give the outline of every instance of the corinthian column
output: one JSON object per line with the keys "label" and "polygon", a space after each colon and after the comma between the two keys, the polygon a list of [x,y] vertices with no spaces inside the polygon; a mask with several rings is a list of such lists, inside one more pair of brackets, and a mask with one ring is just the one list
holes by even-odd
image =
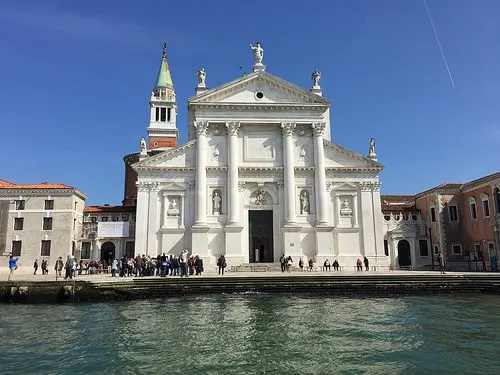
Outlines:
{"label": "corinthian column", "polygon": [[206,170],[207,142],[206,133],[208,126],[208,121],[200,121],[194,123],[197,133],[197,146],[196,150],[197,154],[196,159],[196,206],[195,225],[202,225],[206,223]]}
{"label": "corinthian column", "polygon": [[315,174],[316,207],[317,217],[316,224],[327,224],[328,222],[326,214],[327,203],[326,182],[325,162],[324,155],[323,136],[325,132],[326,124],[325,122],[317,122],[312,124],[312,126],[314,137],[314,152]]}
{"label": "corinthian column", "polygon": [[240,222],[239,211],[239,200],[238,177],[238,133],[240,126],[240,122],[227,122],[226,127],[228,131],[228,152],[229,156],[228,161],[228,187],[229,191],[228,212],[228,224],[236,224]]}
{"label": "corinthian column", "polygon": [[292,139],[293,131],[296,125],[295,123],[282,123],[281,125],[284,149],[284,179],[285,201],[285,224],[296,223],[295,190],[294,168],[293,145],[293,141]]}

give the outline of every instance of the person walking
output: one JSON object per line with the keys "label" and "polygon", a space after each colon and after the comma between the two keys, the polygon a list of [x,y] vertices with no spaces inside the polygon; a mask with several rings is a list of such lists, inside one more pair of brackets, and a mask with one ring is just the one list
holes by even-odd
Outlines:
{"label": "person walking", "polygon": [[36,273],[39,267],[38,262],[36,259],[34,262],[33,268],[34,266],[34,273],[32,274],[36,275]]}
{"label": "person walking", "polygon": [[299,260],[299,267],[302,272],[304,267],[304,263],[301,257]]}
{"label": "person walking", "polygon": [[9,257],[9,266],[10,272],[8,277],[8,281],[11,281],[15,270],[19,269],[18,268],[17,261],[18,263],[19,259],[18,257],[14,258],[12,254]]}
{"label": "person walking", "polygon": [[365,270],[368,271],[369,271],[369,261],[367,257],[365,256],[364,255],[364,259],[363,261],[365,266]]}
{"label": "person walking", "polygon": [[115,277],[116,276],[116,272],[118,268],[118,261],[117,259],[113,259],[111,266],[111,269],[112,277]]}
{"label": "person walking", "polygon": [[46,260],[44,260],[46,259],[42,260],[41,267],[42,271],[42,275],[44,275],[48,274],[48,264]]}

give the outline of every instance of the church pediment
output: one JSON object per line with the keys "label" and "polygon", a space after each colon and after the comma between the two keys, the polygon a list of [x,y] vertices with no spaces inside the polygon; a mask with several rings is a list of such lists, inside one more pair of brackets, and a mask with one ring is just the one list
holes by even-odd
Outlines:
{"label": "church pediment", "polygon": [[200,95],[193,97],[189,100],[189,105],[204,104],[222,103],[229,104],[258,104],[262,105],[285,104],[316,105],[329,106],[330,101],[303,88],[288,82],[264,71],[259,71],[239,78],[226,84],[210,90]]}
{"label": "church pediment", "polygon": [[156,155],[149,157],[134,164],[133,167],[136,171],[156,169],[161,170],[166,169],[189,168],[194,168],[196,161],[196,147],[195,149],[196,140],[194,140],[170,150],[167,150]]}
{"label": "church pediment", "polygon": [[360,169],[366,169],[381,170],[383,169],[383,165],[369,158],[336,144],[334,144],[328,141],[324,140],[325,152],[325,164],[326,168],[337,168]]}

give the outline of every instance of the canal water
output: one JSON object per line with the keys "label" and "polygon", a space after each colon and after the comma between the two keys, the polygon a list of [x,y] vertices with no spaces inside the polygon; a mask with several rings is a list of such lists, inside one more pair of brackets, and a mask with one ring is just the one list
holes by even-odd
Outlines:
{"label": "canal water", "polygon": [[441,296],[367,299],[243,294],[149,300],[115,303],[52,305],[0,305],[0,374],[280,374],[500,374],[500,296]]}

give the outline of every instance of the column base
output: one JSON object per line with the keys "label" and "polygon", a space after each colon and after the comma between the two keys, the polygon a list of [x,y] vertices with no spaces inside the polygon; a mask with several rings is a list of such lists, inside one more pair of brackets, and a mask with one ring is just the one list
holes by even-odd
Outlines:
{"label": "column base", "polygon": [[205,261],[209,260],[210,256],[208,246],[208,236],[209,226],[205,225],[196,224],[191,227],[192,239],[192,248],[190,252],[192,254],[200,256]]}
{"label": "column base", "polygon": [[327,258],[332,264],[335,256],[334,247],[334,238],[333,233],[334,227],[326,225],[318,225],[314,228],[315,230],[316,254],[316,263],[321,266]]}
{"label": "column base", "polygon": [[290,255],[293,258],[302,256],[301,246],[300,239],[300,235],[302,228],[296,225],[286,224],[281,228],[283,232],[283,249],[274,249],[280,252],[280,257],[284,252],[286,256]]}
{"label": "column base", "polygon": [[245,263],[245,258],[248,262],[248,253],[246,256],[242,253],[243,249],[242,242],[242,235],[243,225],[239,224],[234,224],[228,225],[224,228],[225,234],[225,256],[228,267],[235,266]]}

